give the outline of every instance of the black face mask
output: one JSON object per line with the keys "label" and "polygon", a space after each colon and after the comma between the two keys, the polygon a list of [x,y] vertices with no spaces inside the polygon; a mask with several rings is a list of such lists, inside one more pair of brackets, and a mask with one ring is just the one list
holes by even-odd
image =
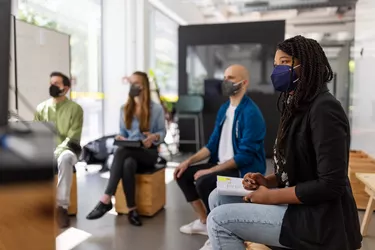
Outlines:
{"label": "black face mask", "polygon": [[55,98],[61,96],[62,96],[63,90],[61,90],[58,86],[54,85],[50,85],[49,89],[49,93],[51,97]]}
{"label": "black face mask", "polygon": [[141,92],[141,88],[138,85],[132,84],[129,91],[129,96],[134,98],[135,97],[139,96]]}
{"label": "black face mask", "polygon": [[242,81],[237,83],[231,82],[233,81],[225,80],[222,83],[222,92],[224,96],[233,96],[238,93],[238,92],[242,87]]}

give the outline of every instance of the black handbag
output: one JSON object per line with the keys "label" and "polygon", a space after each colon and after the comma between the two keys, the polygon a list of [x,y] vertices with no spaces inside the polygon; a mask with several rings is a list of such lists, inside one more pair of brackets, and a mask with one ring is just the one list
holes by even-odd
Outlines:
{"label": "black handbag", "polygon": [[109,135],[90,142],[83,147],[82,153],[80,157],[80,161],[84,161],[88,164],[104,164],[108,158],[114,151],[116,147],[113,144],[114,139],[116,135]]}

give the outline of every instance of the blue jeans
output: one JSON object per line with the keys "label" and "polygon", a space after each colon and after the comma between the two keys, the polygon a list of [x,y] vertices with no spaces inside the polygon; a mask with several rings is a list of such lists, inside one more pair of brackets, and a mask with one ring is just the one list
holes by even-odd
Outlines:
{"label": "blue jeans", "polygon": [[211,212],[208,217],[207,226],[210,241],[214,250],[245,250],[244,241],[248,241],[276,247],[283,247],[279,242],[279,238],[282,222],[287,206],[285,205],[265,205],[246,203],[243,202],[242,197],[224,196],[218,195],[216,188],[210,195],[209,202]]}

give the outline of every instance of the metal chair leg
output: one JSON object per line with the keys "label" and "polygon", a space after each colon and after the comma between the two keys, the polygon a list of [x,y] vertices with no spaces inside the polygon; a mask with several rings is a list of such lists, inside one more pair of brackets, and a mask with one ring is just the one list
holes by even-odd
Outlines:
{"label": "metal chair leg", "polygon": [[203,117],[202,113],[199,113],[200,129],[201,142],[201,146],[202,148],[205,144],[204,130],[203,123]]}
{"label": "metal chair leg", "polygon": [[194,117],[195,125],[195,137],[196,147],[196,151],[198,152],[200,148],[200,140],[199,125],[199,117],[197,116]]}

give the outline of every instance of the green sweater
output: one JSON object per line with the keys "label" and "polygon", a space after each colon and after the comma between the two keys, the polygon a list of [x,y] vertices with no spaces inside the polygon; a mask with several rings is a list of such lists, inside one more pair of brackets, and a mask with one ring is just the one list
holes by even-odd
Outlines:
{"label": "green sweater", "polygon": [[55,150],[56,159],[64,150],[68,150],[68,142],[71,141],[80,144],[81,137],[83,124],[83,110],[80,105],[72,101],[67,98],[63,101],[55,104],[52,98],[36,106],[37,110],[35,114],[34,120],[44,122],[50,122],[54,123],[58,132],[57,141],[57,146]]}

